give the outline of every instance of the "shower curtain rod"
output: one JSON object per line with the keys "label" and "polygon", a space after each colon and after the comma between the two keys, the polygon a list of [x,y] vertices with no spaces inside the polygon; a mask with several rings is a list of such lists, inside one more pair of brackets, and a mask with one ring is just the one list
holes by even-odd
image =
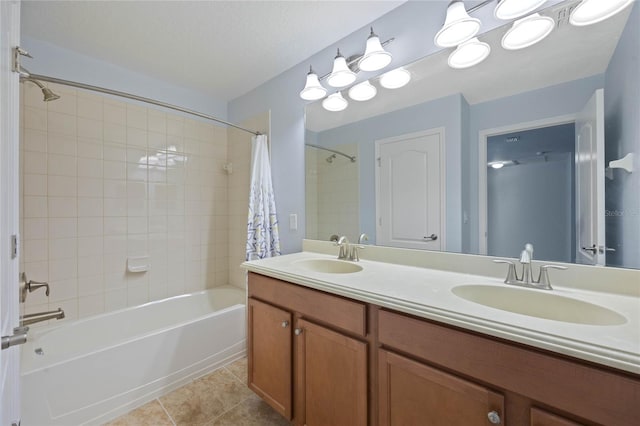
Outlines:
{"label": "shower curtain rod", "polygon": [[327,151],[343,156],[347,158],[353,163],[357,160],[355,156],[350,156],[346,154],[339,151],[313,144],[308,144],[307,142],[306,146],[312,147],[318,149]]}
{"label": "shower curtain rod", "polygon": [[41,75],[29,73],[28,78],[52,83],[65,85],[74,87],[126,98],[155,105],[166,108],[186,113],[210,120],[256,135],[261,135],[262,133],[257,131],[251,130],[204,113],[188,109],[153,99],[143,97],[128,93],[105,88],[72,81]]}

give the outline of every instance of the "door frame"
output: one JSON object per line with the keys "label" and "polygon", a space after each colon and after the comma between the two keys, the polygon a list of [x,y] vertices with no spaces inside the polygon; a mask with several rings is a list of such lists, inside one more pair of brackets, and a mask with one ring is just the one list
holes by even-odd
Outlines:
{"label": "door frame", "polygon": [[[19,261],[19,254],[17,243],[20,239],[19,234],[19,165],[20,89],[19,76],[13,69],[13,49],[19,45],[20,37],[20,9],[21,5],[19,0],[1,1],[0,8],[1,45],[0,76],[0,138],[0,331],[3,336],[13,334],[13,329],[19,325],[19,287],[18,283]],[[18,424],[20,420],[20,375],[19,368],[21,347],[17,346],[8,348],[0,352],[0,364],[2,371],[0,386],[0,424]],[[16,237],[15,248],[11,241],[12,236]]]}
{"label": "door frame", "polygon": [[380,139],[374,141],[375,149],[374,163],[375,173],[375,213],[376,235],[379,235],[380,227],[380,222],[379,220],[381,212],[380,199],[380,168],[379,164],[380,156],[380,147],[385,144],[392,143],[411,138],[415,138],[435,134],[439,135],[440,188],[441,201],[440,206],[440,222],[439,237],[441,241],[440,251],[446,251],[446,204],[447,199],[446,182],[445,127],[441,126],[416,132]]}
{"label": "door frame", "polygon": [[[536,120],[517,123],[498,127],[483,129],[479,131],[478,156],[478,254],[483,255],[487,255],[488,225],[488,202],[487,179],[487,144],[488,138],[493,136],[520,131],[525,131],[565,124],[575,123],[578,114],[568,114]],[[514,252],[514,257],[518,254]]]}

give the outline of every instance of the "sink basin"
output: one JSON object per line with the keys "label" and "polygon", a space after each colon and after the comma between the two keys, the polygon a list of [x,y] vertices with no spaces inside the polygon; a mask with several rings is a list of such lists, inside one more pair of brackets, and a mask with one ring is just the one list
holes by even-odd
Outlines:
{"label": "sink basin", "polygon": [[628,321],[625,317],[607,308],[594,304],[562,296],[541,290],[481,285],[463,285],[452,288],[452,292],[457,296],[472,302],[494,308],[519,314],[540,318],[578,324],[607,326],[624,324]]}
{"label": "sink basin", "polygon": [[320,259],[309,259],[307,260],[302,260],[295,263],[298,266],[313,272],[341,274],[360,272],[363,268],[355,263],[340,260]]}

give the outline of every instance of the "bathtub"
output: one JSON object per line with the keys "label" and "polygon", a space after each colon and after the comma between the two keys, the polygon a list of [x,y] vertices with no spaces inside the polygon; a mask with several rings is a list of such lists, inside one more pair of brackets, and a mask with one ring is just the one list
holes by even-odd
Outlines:
{"label": "bathtub", "polygon": [[22,426],[99,424],[108,421],[221,366],[245,355],[246,292],[236,287],[227,286],[174,297],[55,326],[30,331],[21,356],[21,370]]}

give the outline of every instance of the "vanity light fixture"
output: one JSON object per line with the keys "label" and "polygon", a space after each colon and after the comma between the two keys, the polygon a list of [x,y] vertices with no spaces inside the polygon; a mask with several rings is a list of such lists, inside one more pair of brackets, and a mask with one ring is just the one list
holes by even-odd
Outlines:
{"label": "vanity light fixture", "polygon": [[[543,5],[547,0],[499,0],[494,12],[496,18],[504,20],[508,20],[518,18],[529,13]],[[599,2],[603,0],[595,0]]]}
{"label": "vanity light fixture", "polygon": [[460,69],[468,68],[478,64],[484,60],[489,56],[491,49],[488,43],[478,41],[478,38],[472,38],[472,39],[458,46],[455,51],[451,53],[448,59],[448,64],[451,68]]}
{"label": "vanity light fixture", "polygon": [[504,162],[503,162],[497,161],[499,162],[493,162],[488,165],[494,169],[500,169],[504,167]]}
{"label": "vanity light fixture", "polygon": [[389,65],[392,59],[392,55],[384,50],[379,38],[373,31],[373,27],[366,42],[366,48],[364,54],[358,63],[358,68],[363,71],[377,71]]}
{"label": "vanity light fixture", "polygon": [[570,15],[569,22],[575,26],[586,26],[600,22],[618,13],[628,6],[633,3],[633,0],[582,0],[580,4],[573,9]]}
{"label": "vanity light fixture", "polygon": [[410,72],[403,68],[404,67],[400,67],[385,73],[380,76],[379,82],[381,86],[387,89],[397,89],[402,87],[409,83],[411,76]]}
{"label": "vanity light fixture", "polygon": [[343,110],[347,108],[348,102],[342,95],[340,91],[338,91],[328,96],[328,97],[322,101],[322,105],[326,110],[334,112],[338,112]]}
{"label": "vanity light fixture", "polygon": [[533,45],[541,41],[551,33],[555,25],[555,21],[551,17],[545,16],[536,13],[516,21],[515,21],[510,29],[504,35],[501,42],[503,48],[509,50],[516,50],[525,48]]}
{"label": "vanity light fixture", "polygon": [[356,101],[366,101],[371,99],[376,96],[377,92],[376,87],[371,84],[368,79],[366,81],[359,83],[355,85],[349,89],[348,94],[350,98]]}
{"label": "vanity light fixture", "polygon": [[327,91],[320,83],[317,75],[310,66],[310,70],[307,76],[306,83],[304,89],[300,93],[300,97],[305,100],[309,100],[311,101],[318,100],[326,96]]}
{"label": "vanity light fixture", "polygon": [[474,37],[478,32],[480,28],[480,20],[469,16],[461,0],[452,1],[448,6],[444,25],[435,35],[434,41],[437,46],[444,47],[451,47],[456,46]]}
{"label": "vanity light fixture", "polygon": [[343,55],[341,54],[338,48],[337,54],[334,60],[333,68],[331,74],[327,78],[327,82],[330,86],[338,88],[347,86],[353,83],[356,79],[356,74],[349,68]]}

